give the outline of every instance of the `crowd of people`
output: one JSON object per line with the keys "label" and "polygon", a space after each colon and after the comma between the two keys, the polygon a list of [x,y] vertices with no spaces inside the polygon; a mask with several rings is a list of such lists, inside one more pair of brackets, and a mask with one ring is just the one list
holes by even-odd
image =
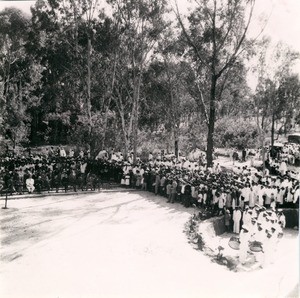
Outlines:
{"label": "crowd of people", "polygon": [[213,168],[207,169],[196,162],[193,162],[183,159],[181,161],[173,162],[169,160],[162,160],[150,161],[145,165],[132,165],[128,163],[124,165],[121,183],[130,187],[148,190],[166,197],[169,202],[180,201],[184,206],[188,207],[194,204],[201,206],[210,207],[216,211],[223,212],[224,206],[231,211],[237,207],[244,209],[244,205],[252,208],[257,204],[266,208],[275,207],[297,207],[300,193],[299,186],[299,180],[286,175],[282,176],[278,176],[264,175],[258,171],[246,166],[239,168],[234,172],[222,171],[221,167],[217,162]]}
{"label": "crowd of people", "polygon": [[72,149],[67,153],[63,147],[59,147],[56,151],[52,148],[48,149],[42,154],[33,154],[30,152],[25,155],[19,155],[7,156],[0,159],[0,194],[23,194],[24,192],[33,193],[40,193],[44,191],[62,191],[66,192],[70,190],[77,192],[79,190],[99,190],[103,181],[107,181],[120,182],[120,178],[122,173],[122,164],[104,159],[92,159],[88,150],[85,151],[81,150],[76,155]]}
{"label": "crowd of people", "polygon": [[272,164],[267,162],[264,172],[247,165],[237,166],[231,171],[222,168],[218,162],[214,163],[213,167],[207,168],[203,162],[203,156],[197,160],[190,160],[182,156],[178,159],[172,154],[168,155],[160,154],[154,156],[151,152],[146,160],[139,159],[134,163],[132,154],[125,161],[121,152],[102,150],[95,158],[91,157],[89,150],[76,152],[71,149],[67,152],[62,146],[56,149],[51,148],[40,154],[34,154],[29,151],[26,155],[19,155],[7,156],[0,159],[0,195],[7,194],[40,193],[44,191],[57,191],[100,190],[101,184],[105,181],[115,182],[125,187],[147,191],[163,197],[170,204],[179,203],[187,207],[195,206],[210,212],[212,216],[224,214],[224,218],[226,230],[239,235],[240,250],[239,255],[241,264],[246,262],[250,241],[262,247],[255,255],[262,268],[266,263],[272,262],[276,245],[282,235],[285,224],[285,217],[282,212],[282,208],[298,208],[300,196],[299,175],[295,177],[285,168],[279,167],[272,169]]}
{"label": "crowd of people", "polygon": [[60,146],[56,151],[47,149],[46,154],[4,157],[0,161],[0,188],[10,193],[37,192],[63,189],[65,191],[71,190],[99,189],[102,181],[113,181],[127,187],[150,191],[158,195],[164,196],[169,203],[180,202],[187,208],[194,204],[198,206],[212,209],[215,214],[225,213],[226,208],[233,216],[233,211],[237,208],[244,210],[247,205],[252,209],[256,205],[268,208],[297,208],[300,194],[299,183],[299,177],[291,177],[287,171],[282,175],[274,175],[263,173],[249,166],[237,167],[235,172],[222,170],[220,164],[216,163],[212,168],[207,168],[198,161],[190,161],[183,157],[177,159],[173,156],[167,157],[163,155],[154,157],[150,152],[147,162],[139,159],[134,165],[130,155],[126,162],[121,153],[101,151],[95,158],[91,158],[89,151],[80,151],[76,155],[72,149],[68,153]]}
{"label": "crowd of people", "polygon": [[300,158],[300,144],[292,143],[287,143],[283,144],[279,143],[280,144],[275,144],[275,146],[269,150],[269,158],[278,163],[284,162],[291,165],[299,164]]}

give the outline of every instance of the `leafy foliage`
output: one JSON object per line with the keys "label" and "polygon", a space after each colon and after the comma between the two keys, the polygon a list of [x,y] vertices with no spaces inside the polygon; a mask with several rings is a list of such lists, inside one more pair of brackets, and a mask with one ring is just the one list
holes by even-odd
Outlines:
{"label": "leafy foliage", "polygon": [[244,148],[246,146],[249,148],[257,148],[257,140],[258,132],[257,128],[256,123],[250,120],[246,121],[243,119],[239,119],[226,117],[217,121],[216,126],[216,137],[215,135],[216,146],[221,147],[232,147],[240,149]]}
{"label": "leafy foliage", "polygon": [[[254,97],[247,85],[246,59],[256,53],[260,53],[256,71],[263,74],[267,64],[265,52],[269,45],[265,41],[254,50],[252,41],[248,40],[245,35],[251,18],[251,9],[254,1],[204,0],[197,3],[187,20],[183,20],[177,10],[178,28],[170,23],[168,2],[164,0],[108,0],[109,10],[105,11],[99,0],[38,0],[32,8],[31,20],[27,18],[17,9],[5,9],[0,14],[0,141],[3,146],[54,144],[73,144],[90,147],[92,151],[112,147],[126,152],[140,150],[146,153],[157,148],[173,152],[178,149],[185,152],[198,148],[212,153],[213,146],[256,146],[258,133],[253,124],[254,113],[259,111],[260,121],[265,123],[267,132],[274,118],[281,132],[287,132],[299,119],[299,78],[292,73],[289,62],[297,59],[298,54],[281,44],[273,54],[273,75],[259,75],[259,83]],[[244,16],[250,11],[249,20]]]}

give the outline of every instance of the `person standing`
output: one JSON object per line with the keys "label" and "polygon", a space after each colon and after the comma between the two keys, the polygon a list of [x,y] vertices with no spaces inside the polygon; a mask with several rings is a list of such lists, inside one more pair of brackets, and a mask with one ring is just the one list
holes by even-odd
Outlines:
{"label": "person standing", "polygon": [[234,211],[233,212],[233,232],[239,234],[240,232],[240,226],[241,216],[242,218],[241,209],[240,211],[239,207],[236,207]]}
{"label": "person standing", "polygon": [[161,196],[165,196],[166,190],[165,188],[166,184],[166,176],[163,174],[160,180],[160,183],[159,192]]}
{"label": "person standing", "polygon": [[59,153],[60,157],[66,157],[66,153],[64,148],[62,147],[59,148]]}
{"label": "person standing", "polygon": [[254,208],[256,202],[255,201],[256,195],[253,189],[253,187],[250,188],[249,199],[249,206],[250,208]]}
{"label": "person standing", "polygon": [[168,179],[167,181],[166,192],[167,200],[168,198],[167,202],[170,202],[171,200],[171,195],[172,181]]}
{"label": "person standing", "polygon": [[244,265],[246,262],[248,254],[250,235],[248,226],[244,225],[243,224],[239,237],[240,243],[239,256],[239,260],[242,265]]}
{"label": "person standing", "polygon": [[74,151],[75,150],[71,149],[69,151],[69,157],[72,158],[74,157]]}
{"label": "person standing", "polygon": [[218,215],[222,215],[223,213],[226,200],[226,193],[225,195],[224,191],[221,191],[218,202]]}
{"label": "person standing", "polygon": [[276,207],[279,208],[277,207],[281,208],[283,206],[284,200],[285,189],[283,188],[282,190],[278,185],[277,189],[276,200]]}
{"label": "person standing", "polygon": [[299,205],[300,195],[300,189],[299,184],[294,191],[293,204],[297,207]]}
{"label": "person standing", "polygon": [[251,189],[250,191],[250,186],[249,184],[245,184],[247,185],[241,189],[241,195],[244,199],[244,206],[249,206],[250,195]]}
{"label": "person standing", "polygon": [[242,161],[245,162],[246,160],[246,156],[247,152],[245,148],[243,148],[242,153]]}
{"label": "person standing", "polygon": [[286,207],[291,208],[293,208],[293,201],[294,197],[293,199],[294,195],[293,190],[291,187],[287,189],[285,200],[286,202]]}
{"label": "person standing", "polygon": [[135,186],[137,189],[140,189],[142,184],[141,181],[142,183],[142,176],[140,172],[140,170],[136,170],[136,174],[135,175],[136,179]]}
{"label": "person standing", "polygon": [[178,185],[175,179],[174,179],[172,183],[171,192],[171,200],[170,198],[171,203],[174,203],[176,199],[177,191],[177,187]]}
{"label": "person standing", "polygon": [[286,225],[286,218],[284,214],[283,215],[283,211],[282,209],[278,209],[278,213],[277,218],[278,216],[278,222],[281,228],[284,229]]}
{"label": "person standing", "polygon": [[155,195],[159,194],[158,193],[158,192],[160,185],[160,176],[158,172],[157,171],[155,178]]}
{"label": "person standing", "polygon": [[251,222],[251,217],[252,213],[251,209],[250,211],[248,205],[245,209],[245,212],[244,210],[242,218],[243,222],[243,225],[248,226],[249,226]]}
{"label": "person standing", "polygon": [[261,251],[255,253],[255,258],[261,268],[263,268],[264,264],[265,257],[264,246],[265,241],[266,237],[266,233],[262,226],[262,223],[259,221],[257,221],[257,231],[255,235],[254,236],[254,240],[260,242],[262,249]]}
{"label": "person standing", "polygon": [[186,185],[185,185],[184,189],[182,202],[185,207],[187,208],[191,206],[191,186],[192,185],[188,184]]}
{"label": "person standing", "polygon": [[28,190],[29,193],[33,193],[33,192],[35,188],[34,183],[34,178],[33,180],[31,173],[28,178],[26,180],[26,186]]}
{"label": "person standing", "polygon": [[230,190],[226,192],[226,200],[225,205],[226,209],[228,209],[231,213],[232,209],[232,200],[231,189],[228,189]]}
{"label": "person standing", "polygon": [[275,197],[274,193],[271,193],[271,197],[270,198],[271,200],[270,207],[273,211],[274,210],[276,209],[276,204]]}
{"label": "person standing", "polygon": [[226,232],[230,232],[230,223],[231,217],[230,210],[226,209],[224,218],[225,224],[225,226]]}
{"label": "person standing", "polygon": [[267,237],[265,238],[264,245],[265,258],[264,259],[264,266],[267,265],[272,264],[274,261],[274,255],[276,247],[277,236],[275,232],[274,234],[274,228],[268,228],[267,230],[266,228],[266,233]]}
{"label": "person standing", "polygon": [[237,151],[237,149],[235,149],[233,153],[233,165],[236,163],[234,162],[239,160],[239,155]]}
{"label": "person standing", "polygon": [[279,171],[282,176],[285,176],[287,171],[287,166],[285,161],[282,161],[279,168]]}

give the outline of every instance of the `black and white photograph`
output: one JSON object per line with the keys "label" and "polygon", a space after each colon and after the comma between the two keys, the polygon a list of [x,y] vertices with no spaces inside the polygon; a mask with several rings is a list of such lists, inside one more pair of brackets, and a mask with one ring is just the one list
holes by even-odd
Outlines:
{"label": "black and white photograph", "polygon": [[300,0],[54,0],[10,1],[2,0],[0,8],[0,298],[300,298],[299,284],[300,115]]}

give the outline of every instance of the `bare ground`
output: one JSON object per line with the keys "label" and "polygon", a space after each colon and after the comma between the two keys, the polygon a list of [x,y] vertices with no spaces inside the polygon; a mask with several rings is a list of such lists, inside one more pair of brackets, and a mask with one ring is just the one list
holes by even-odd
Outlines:
{"label": "bare ground", "polygon": [[230,272],[227,268],[214,263],[200,252],[192,248],[183,232],[184,226],[193,211],[178,204],[167,204],[163,198],[154,196],[150,193],[121,190],[100,193],[41,197],[13,200],[8,201],[9,210],[0,209],[1,239],[0,297],[13,298],[58,297],[62,298],[125,297],[135,298],[146,297],[189,297],[296,297],[298,278],[298,234],[294,231],[287,231],[278,252],[276,263],[269,267],[251,272]]}

